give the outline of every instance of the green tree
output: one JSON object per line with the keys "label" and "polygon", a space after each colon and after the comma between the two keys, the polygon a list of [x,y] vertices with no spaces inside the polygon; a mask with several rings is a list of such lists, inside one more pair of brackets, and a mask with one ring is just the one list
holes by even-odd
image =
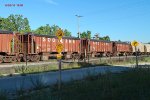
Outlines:
{"label": "green tree", "polygon": [[[56,32],[60,27],[56,25],[49,26],[51,25],[47,24],[45,26],[41,26],[35,30],[33,32],[37,34],[51,35],[52,36],[56,34]],[[65,36],[71,36],[71,32],[70,32],[66,29],[63,31]]]}
{"label": "green tree", "polygon": [[121,42],[121,40],[118,40],[118,42]]}
{"label": "green tree", "polygon": [[31,30],[28,19],[26,18],[25,17],[23,21],[23,25],[22,28],[23,26],[22,32],[31,32]]}
{"label": "green tree", "polygon": [[103,37],[99,37],[99,40],[103,40],[110,41],[110,37],[109,36],[105,36]]}
{"label": "green tree", "polygon": [[66,29],[64,31],[64,35],[67,36],[71,36],[71,32]]}
{"label": "green tree", "polygon": [[91,31],[86,31],[88,32],[82,32],[81,34],[81,38],[86,38],[91,39]]}
{"label": "green tree", "polygon": [[46,26],[41,26],[34,31],[36,34],[41,34],[48,35],[52,35],[51,32],[51,28],[48,23],[47,25],[46,23]]}
{"label": "green tree", "polygon": [[34,31],[33,32],[37,34],[44,34],[44,28],[45,27],[41,26]]}
{"label": "green tree", "polygon": [[104,38],[103,37],[99,37],[99,40],[104,40]]}
{"label": "green tree", "polygon": [[108,36],[104,36],[103,39],[109,41],[110,41],[110,37]]}
{"label": "green tree", "polygon": [[88,34],[87,38],[90,39],[91,39],[91,31],[87,31],[87,36]]}
{"label": "green tree", "polygon": [[0,24],[0,28],[3,30],[15,31],[20,32],[30,32],[31,30],[29,24],[29,22],[27,18],[23,18],[23,16],[21,15],[16,15],[10,14],[12,15],[8,16],[8,18],[0,18],[1,22]]}
{"label": "green tree", "polygon": [[1,18],[0,16],[0,29],[5,30],[6,30],[8,26],[7,23],[8,22],[6,18]]}
{"label": "green tree", "polygon": [[83,32],[80,34],[81,38],[87,38],[87,33],[85,32]]}
{"label": "green tree", "polygon": [[60,26],[55,25],[51,26],[51,35],[55,35],[57,30],[61,27],[58,27]]}

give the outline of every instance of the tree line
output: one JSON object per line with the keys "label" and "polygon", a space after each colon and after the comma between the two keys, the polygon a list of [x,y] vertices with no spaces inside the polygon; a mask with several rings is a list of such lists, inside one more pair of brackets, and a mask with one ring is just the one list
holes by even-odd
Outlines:
{"label": "tree line", "polygon": [[[34,30],[31,29],[28,18],[25,18],[21,15],[16,15],[12,14],[10,15],[6,18],[4,18],[0,17],[0,29],[3,30],[13,31],[22,33],[31,32],[38,34],[51,35],[49,36],[55,35],[56,31],[60,28],[58,25],[54,25],[50,26],[49,24],[43,25],[45,26],[41,26]],[[81,32],[80,35],[81,38],[85,38],[92,39],[92,38],[91,35],[91,31],[87,30],[88,31]],[[109,36],[106,36],[102,37],[97,37],[93,38],[93,39],[106,40],[110,41],[110,40]],[[65,29],[63,29],[64,35],[67,36],[71,36],[71,32],[69,30]],[[79,38],[79,33],[78,36]]]}
{"label": "tree line", "polygon": [[[56,29],[57,31],[60,27],[56,25],[49,26],[51,25],[47,24],[45,26],[41,26],[34,30],[31,30],[29,23],[29,21],[26,17],[25,19],[22,15],[14,15],[12,14],[10,15],[6,18],[4,18],[0,17],[0,29],[2,30],[6,30],[20,32],[20,33],[31,32],[38,34],[51,35],[55,35]],[[62,30],[64,31],[65,36],[71,36],[71,32],[66,29]]]}

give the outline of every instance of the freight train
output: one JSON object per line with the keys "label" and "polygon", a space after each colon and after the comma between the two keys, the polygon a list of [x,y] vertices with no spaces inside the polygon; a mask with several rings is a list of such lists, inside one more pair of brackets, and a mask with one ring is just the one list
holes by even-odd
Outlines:
{"label": "freight train", "polygon": [[[5,62],[13,62],[28,61],[32,61],[47,60],[52,57],[55,57],[57,53],[56,48],[56,46],[58,42],[58,40],[56,36],[41,35],[30,33],[21,34],[19,33],[14,33],[10,31],[4,31],[0,30],[0,63]],[[91,39],[82,39],[74,37],[63,37],[61,40],[62,43],[64,48],[62,52],[63,58],[66,59],[72,58],[75,59],[80,59],[88,57],[103,56],[109,56],[128,55],[133,55],[135,54],[135,50],[133,46],[132,48],[130,41],[129,43],[125,42],[107,41]],[[137,46],[138,52],[138,54],[143,55],[141,54],[145,54],[149,55],[150,53],[150,44],[146,44],[140,43],[138,47]]]}

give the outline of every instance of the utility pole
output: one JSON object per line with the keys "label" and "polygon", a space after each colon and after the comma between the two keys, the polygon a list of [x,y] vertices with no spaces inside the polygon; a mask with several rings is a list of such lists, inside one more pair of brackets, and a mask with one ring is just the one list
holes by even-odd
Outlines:
{"label": "utility pole", "polygon": [[80,35],[80,27],[79,22],[81,17],[84,17],[79,15],[74,15],[78,18],[77,19],[78,31],[78,37],[81,38]]}
{"label": "utility pole", "polygon": [[[82,44],[81,40],[80,27],[79,22],[81,17],[84,17],[80,15],[74,15],[77,17],[77,21],[78,31],[78,38],[80,38],[80,52],[79,58],[81,55],[82,54],[81,47],[81,42]],[[79,61],[80,57],[78,60],[78,63]],[[83,52],[84,52],[84,51],[83,50]]]}
{"label": "utility pole", "polygon": [[59,96],[59,100],[61,100],[61,76],[62,78],[61,73],[61,64],[62,54],[61,54],[63,50],[63,43],[62,45],[61,40],[64,35],[63,31],[61,30],[63,29],[59,29],[58,31],[57,29],[56,35],[58,39],[58,44],[56,46],[56,50],[58,54],[57,53],[58,65],[59,72],[58,83]]}

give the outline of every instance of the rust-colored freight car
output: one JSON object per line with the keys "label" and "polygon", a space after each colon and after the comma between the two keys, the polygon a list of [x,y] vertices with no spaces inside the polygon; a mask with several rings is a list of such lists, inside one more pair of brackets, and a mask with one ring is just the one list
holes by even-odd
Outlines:
{"label": "rust-colored freight car", "polygon": [[10,31],[2,31],[1,29],[0,34],[0,63],[5,62],[15,62],[17,59],[17,55],[19,51],[18,52],[19,43],[20,43],[18,39],[17,34],[14,33]]}
{"label": "rust-colored freight car", "polygon": [[11,41],[13,38],[13,33],[9,31],[0,31],[0,55],[6,55],[11,53],[12,51],[11,45]]}
{"label": "rust-colored freight car", "polygon": [[[39,60],[40,56],[42,60],[47,60],[49,57],[56,56],[57,52],[56,51],[56,46],[58,42],[58,38],[57,40],[56,36],[41,35],[29,33],[28,34],[20,35],[20,37],[23,37],[22,45],[25,45],[21,47],[23,47],[24,54],[28,54],[27,56],[27,60],[35,61]],[[74,54],[78,54],[80,51],[80,46],[79,48],[80,43],[80,39],[71,37],[63,37],[61,41],[63,45],[64,49],[63,49],[62,53],[65,58],[71,58]],[[24,57],[24,61],[26,59],[25,55]]]}
{"label": "rust-colored freight car", "polygon": [[[48,53],[50,57],[51,56],[52,56],[58,53],[56,51],[56,46],[58,43],[58,39],[54,36],[47,36],[39,35],[35,35],[34,38],[34,40],[36,44],[36,49],[37,53],[42,53],[44,57],[45,54],[45,57],[48,57]],[[62,54],[63,54],[65,58],[71,58],[72,54],[78,53],[79,52],[79,48],[80,40],[78,38],[68,37],[64,37],[61,39],[61,43],[62,43],[64,48],[62,52]]]}
{"label": "rust-colored freight car", "polygon": [[98,56],[111,56],[113,52],[112,51],[112,42],[108,41],[98,40],[90,40],[90,51],[94,57],[95,55]]}
{"label": "rust-colored freight car", "polygon": [[115,56],[118,55],[130,55],[132,52],[132,47],[130,43],[122,42],[113,42],[113,51]]}

